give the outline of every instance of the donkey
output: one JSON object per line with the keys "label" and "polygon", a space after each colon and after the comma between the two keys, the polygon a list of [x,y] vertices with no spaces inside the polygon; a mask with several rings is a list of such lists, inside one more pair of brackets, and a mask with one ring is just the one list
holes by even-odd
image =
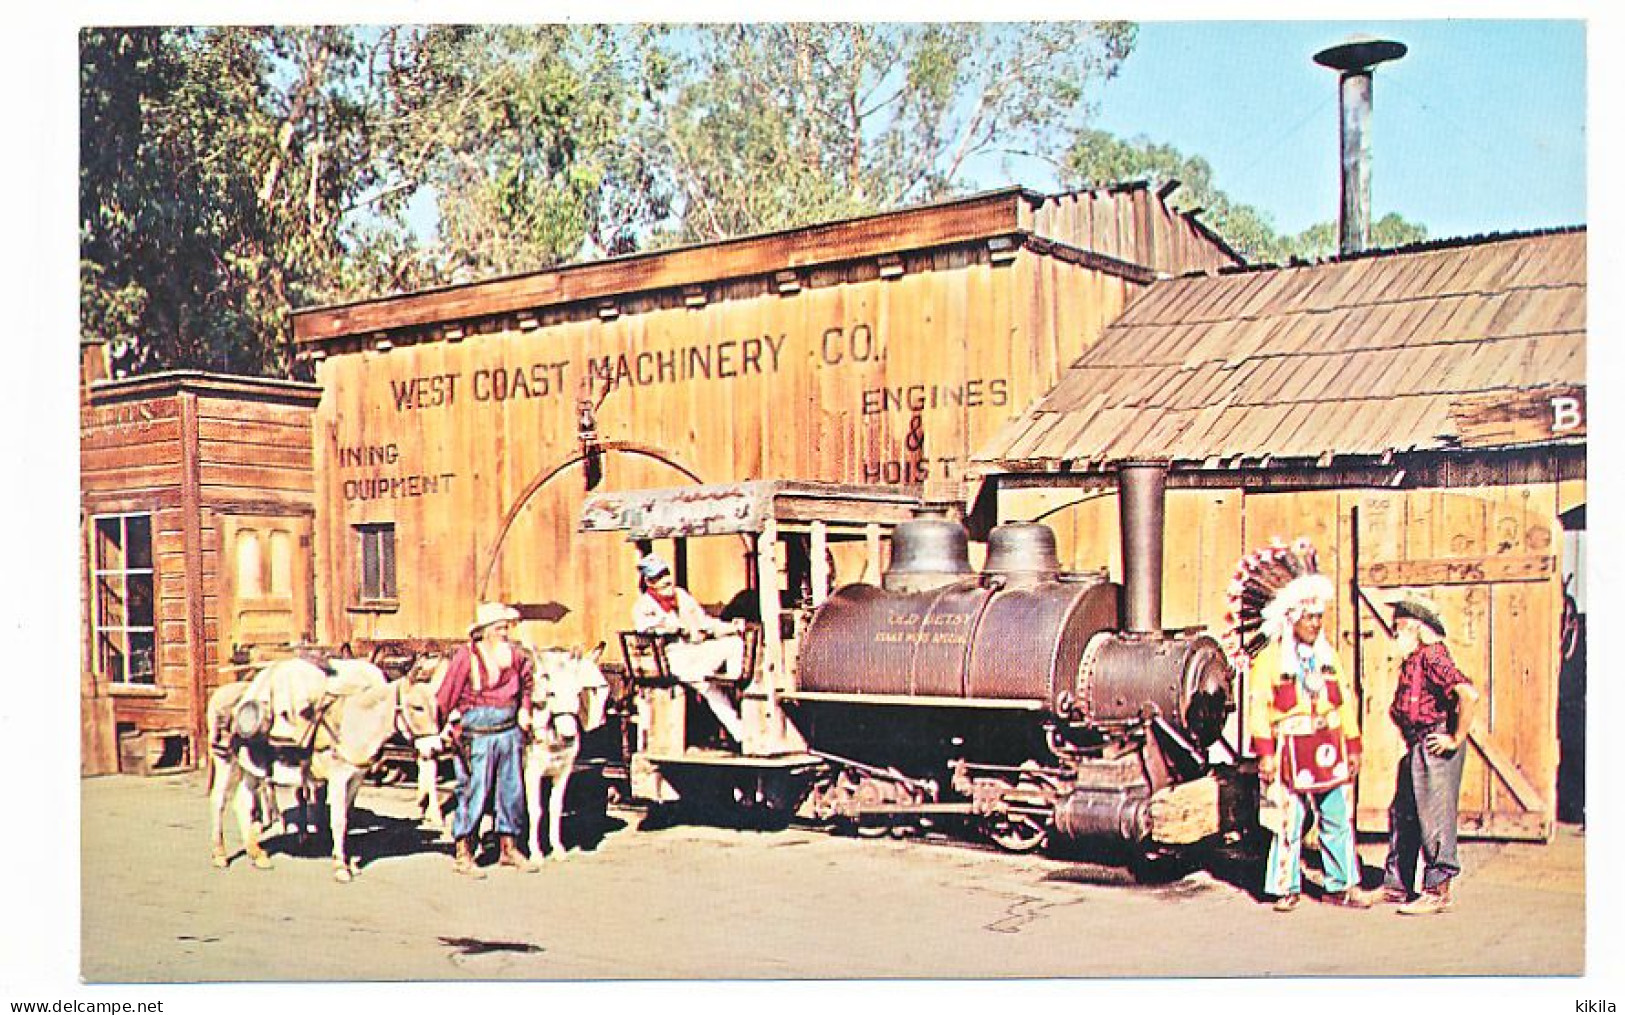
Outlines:
{"label": "donkey", "polygon": [[[299,658],[275,662],[285,701],[304,702],[296,707],[314,726],[306,731],[307,743],[275,749],[266,737],[239,734],[229,739],[228,749],[213,751],[211,772],[212,854],[214,865],[223,869],[229,865],[223,830],[225,803],[236,789],[238,823],[246,852],[256,868],[269,868],[270,860],[259,840],[260,829],[252,811],[266,781],[292,784],[313,792],[316,784],[326,783],[335,880],[350,882],[356,867],[346,850],[349,814],[362,782],[389,737],[397,731],[410,740],[434,736],[439,728],[436,701],[424,685],[404,680],[386,682],[381,670],[362,660],[347,661],[339,676],[330,681],[320,667]],[[211,697],[210,733],[245,713],[219,715],[212,711],[216,701]]]}
{"label": "donkey", "polygon": [[549,855],[562,859],[565,853],[560,834],[566,789],[580,750],[582,735],[604,724],[609,685],[598,663],[606,645],[602,642],[585,654],[578,649],[548,649],[535,652],[537,674],[532,689],[532,713],[530,737],[523,755],[523,774],[526,794],[529,854],[532,862],[541,862],[540,824],[543,782],[550,783],[546,804]]}
{"label": "donkey", "polygon": [[[530,730],[523,756],[530,859],[541,861],[539,820],[543,802],[542,783],[550,782],[547,803],[549,842],[552,852],[562,857],[561,826],[564,793],[580,748],[580,737],[604,724],[609,685],[598,664],[606,645],[601,643],[588,653],[577,649],[527,649],[535,660]],[[447,836],[450,832],[438,786],[438,759],[426,746],[439,743],[433,739],[418,741],[418,799],[423,802],[423,823]],[[449,664],[449,657],[425,662],[414,674],[426,687],[438,690]]]}

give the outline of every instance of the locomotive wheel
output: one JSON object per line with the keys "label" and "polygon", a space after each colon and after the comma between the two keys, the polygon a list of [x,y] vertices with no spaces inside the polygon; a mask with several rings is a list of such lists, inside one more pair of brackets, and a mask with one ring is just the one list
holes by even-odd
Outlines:
{"label": "locomotive wheel", "polygon": [[[877,807],[892,802],[893,795],[888,787],[874,779],[860,778],[852,794],[853,800],[859,809]],[[874,838],[886,835],[889,831],[890,822],[882,823],[866,823],[859,816],[855,823],[856,835],[866,838]]]}
{"label": "locomotive wheel", "polygon": [[987,822],[985,829],[988,837],[1001,848],[1014,853],[1028,853],[1041,848],[1047,840],[1047,830],[1035,819],[1026,815],[1007,815]]}

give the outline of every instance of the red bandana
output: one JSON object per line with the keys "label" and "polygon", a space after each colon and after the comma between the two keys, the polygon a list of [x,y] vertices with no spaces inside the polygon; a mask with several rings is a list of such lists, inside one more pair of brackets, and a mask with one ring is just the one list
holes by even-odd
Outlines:
{"label": "red bandana", "polygon": [[675,591],[669,596],[664,595],[652,585],[647,591],[650,595],[666,613],[677,613],[677,597]]}

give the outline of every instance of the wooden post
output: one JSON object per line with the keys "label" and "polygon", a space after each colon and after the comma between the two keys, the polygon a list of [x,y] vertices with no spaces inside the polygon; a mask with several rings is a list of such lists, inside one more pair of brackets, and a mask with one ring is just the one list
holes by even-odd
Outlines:
{"label": "wooden post", "polygon": [[[205,743],[205,709],[207,693],[207,669],[205,655],[205,639],[199,433],[197,394],[182,391],[177,396],[180,408],[182,457],[181,498],[185,569],[184,584],[186,604],[188,651],[188,681],[191,697],[189,713],[195,757],[201,755],[200,749]],[[161,651],[160,644],[155,638],[155,650]]]}
{"label": "wooden post", "polygon": [[778,751],[783,740],[777,695],[781,692],[782,656],[779,585],[776,563],[776,522],[770,514],[756,540],[757,592],[762,628],[762,685],[765,692],[760,699],[760,712],[752,716],[752,694],[748,692],[743,712],[748,735],[754,735],[756,740],[742,745],[746,754],[772,753]]}
{"label": "wooden post", "polygon": [[881,581],[882,563],[880,557],[880,540],[881,532],[879,524],[874,521],[866,524],[867,562],[867,573],[871,582],[878,586]]}
{"label": "wooden post", "polygon": [[780,612],[779,585],[776,564],[776,521],[770,517],[764,520],[764,527],[757,537],[757,554],[759,611],[762,620],[764,681],[770,693],[770,710],[776,706],[776,695],[781,689],[779,678],[782,670],[782,650],[779,616]]}

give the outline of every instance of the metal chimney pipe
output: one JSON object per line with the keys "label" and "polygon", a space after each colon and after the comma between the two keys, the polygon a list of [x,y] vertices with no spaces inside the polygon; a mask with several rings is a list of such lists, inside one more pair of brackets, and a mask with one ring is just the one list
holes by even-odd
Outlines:
{"label": "metal chimney pipe", "polygon": [[1358,253],[1369,245],[1371,222],[1370,208],[1371,150],[1369,131],[1372,112],[1372,69],[1378,64],[1403,57],[1408,51],[1405,45],[1396,41],[1358,37],[1315,54],[1315,63],[1340,71],[1340,129],[1341,151],[1339,236],[1339,255]]}
{"label": "metal chimney pipe", "polygon": [[1162,627],[1161,595],[1164,530],[1164,502],[1168,463],[1163,461],[1124,460],[1118,464],[1119,509],[1124,581],[1124,631],[1156,634]]}

